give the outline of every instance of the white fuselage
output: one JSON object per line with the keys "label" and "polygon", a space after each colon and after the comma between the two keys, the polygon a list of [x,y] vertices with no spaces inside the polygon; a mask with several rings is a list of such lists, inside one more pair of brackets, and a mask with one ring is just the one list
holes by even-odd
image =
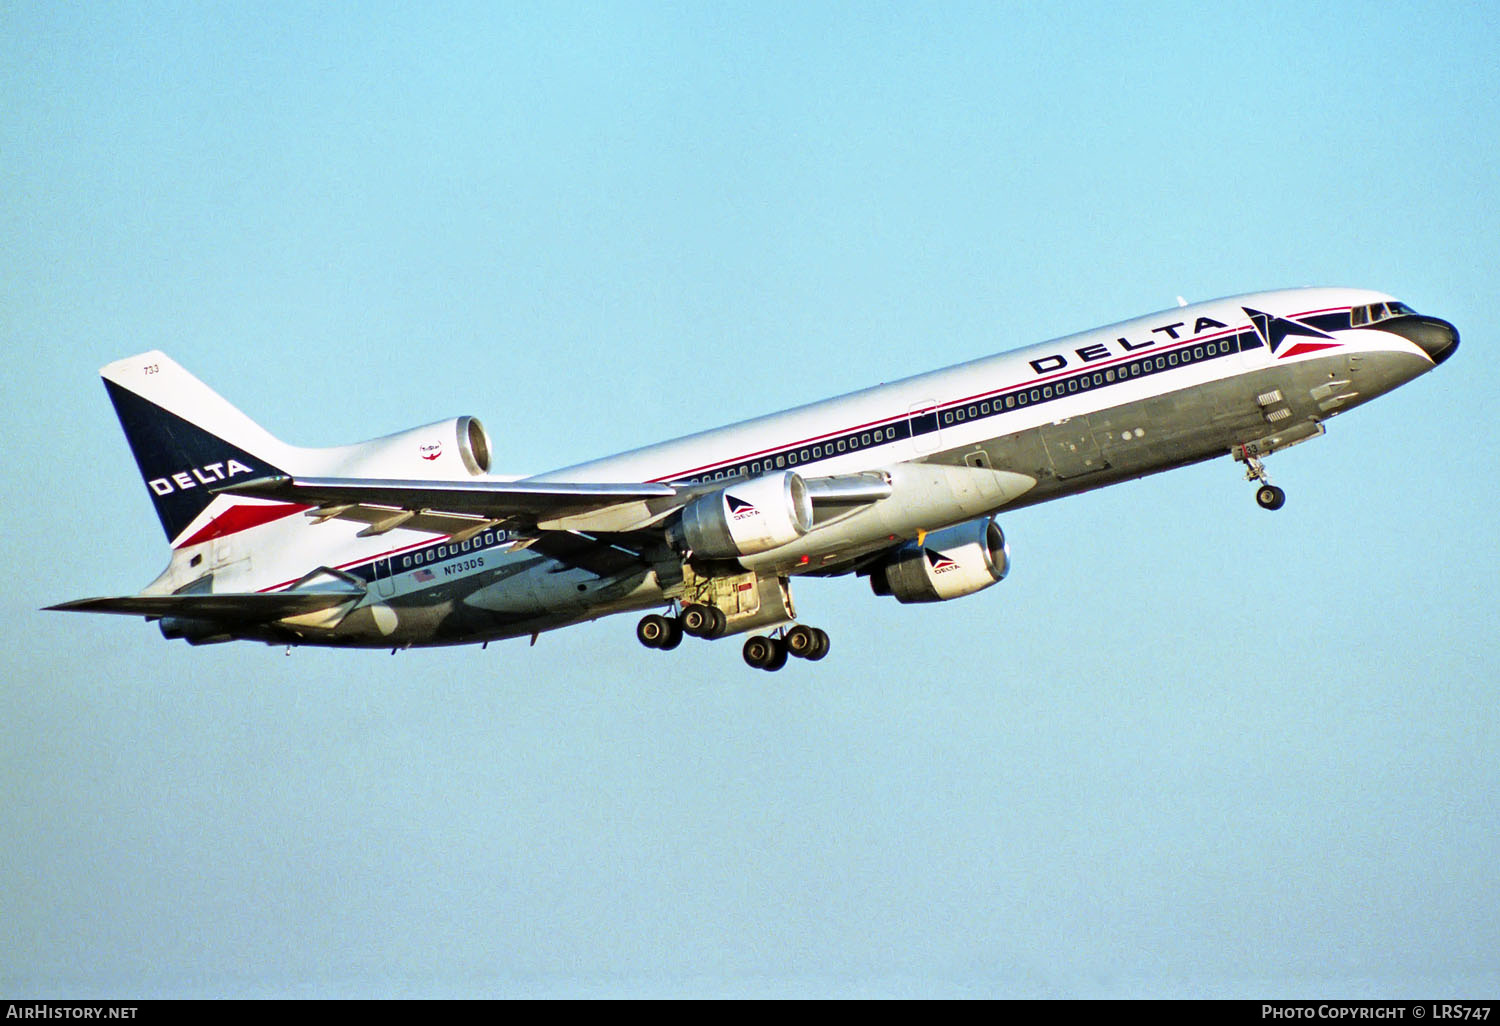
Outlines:
{"label": "white fuselage", "polygon": [[[808,479],[876,472],[893,482],[893,497],[816,527],[794,543],[738,560],[745,571],[786,576],[810,572],[845,572],[869,552],[1009,506],[1029,504],[1221,454],[1293,425],[1312,425],[1382,393],[1434,366],[1419,344],[1375,326],[1350,326],[1349,310],[1394,300],[1367,290],[1318,288],[1260,293],[1185,306],[523,479],[540,482],[648,482],[711,486],[791,470]],[[248,532],[202,543],[219,569],[214,591],[283,589],[317,566],[330,566],[368,580],[367,617],[352,617],[322,643],[396,645],[474,641],[530,633],[628,609],[648,608],[674,598],[675,578],[645,566],[603,573],[492,530],[460,543],[409,527],[361,538],[356,525],[334,520],[312,525],[301,515],[284,517]],[[1256,327],[1251,311],[1335,326],[1319,340],[1316,332],[1286,338],[1278,351]],[[151,591],[170,593],[195,572],[186,565],[193,553],[181,548]],[[302,640],[318,644],[315,629]]]}

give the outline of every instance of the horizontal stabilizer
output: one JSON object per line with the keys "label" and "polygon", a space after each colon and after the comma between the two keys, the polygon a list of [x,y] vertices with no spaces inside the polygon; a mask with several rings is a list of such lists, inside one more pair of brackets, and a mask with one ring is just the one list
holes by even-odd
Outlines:
{"label": "horizontal stabilizer", "polygon": [[359,593],[288,591],[284,592],[157,595],[143,595],[79,599],[46,608],[51,611],[70,611],[144,616],[150,618],[173,617],[239,624],[267,623],[287,617],[317,612],[357,600]]}

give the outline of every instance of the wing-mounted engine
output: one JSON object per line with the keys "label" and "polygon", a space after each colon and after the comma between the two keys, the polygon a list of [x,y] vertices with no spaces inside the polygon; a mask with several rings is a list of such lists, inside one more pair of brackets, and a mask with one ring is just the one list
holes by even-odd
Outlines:
{"label": "wing-mounted engine", "polygon": [[794,472],[787,471],[728,486],[695,499],[684,507],[679,522],[671,529],[670,538],[675,547],[691,551],[695,556],[716,559],[729,559],[760,553],[790,543],[808,532],[813,522],[813,507],[806,483]]}
{"label": "wing-mounted engine", "polygon": [[972,594],[1003,580],[1009,569],[1009,551],[1002,530],[991,516],[927,534],[921,542],[903,545],[871,572],[871,586],[876,595],[891,595],[903,603],[936,602]]}
{"label": "wing-mounted engine", "polygon": [[321,471],[324,475],[354,478],[437,480],[456,480],[488,474],[491,460],[491,447],[488,435],[479,419],[469,416],[459,416],[353,445],[321,450],[326,462]]}

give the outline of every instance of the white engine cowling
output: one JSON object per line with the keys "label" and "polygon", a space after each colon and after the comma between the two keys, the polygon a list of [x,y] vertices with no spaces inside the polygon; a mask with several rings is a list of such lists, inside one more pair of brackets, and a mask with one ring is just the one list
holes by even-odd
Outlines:
{"label": "white engine cowling", "polygon": [[903,546],[871,573],[871,589],[878,595],[890,595],[904,603],[936,602],[968,595],[997,583],[1007,575],[1010,565],[1008,547],[1001,529],[991,516],[927,534],[922,544],[912,543]]}
{"label": "white engine cowling", "polygon": [[694,500],[684,507],[680,523],[675,532],[677,541],[696,555],[712,558],[733,558],[764,552],[796,540],[812,528],[813,508],[804,480],[794,472],[786,471],[727,487]]}
{"label": "white engine cowling", "polygon": [[354,477],[429,480],[451,480],[487,474],[490,466],[491,448],[487,432],[476,417],[460,416],[357,444],[322,451],[329,462],[322,472],[331,475]]}

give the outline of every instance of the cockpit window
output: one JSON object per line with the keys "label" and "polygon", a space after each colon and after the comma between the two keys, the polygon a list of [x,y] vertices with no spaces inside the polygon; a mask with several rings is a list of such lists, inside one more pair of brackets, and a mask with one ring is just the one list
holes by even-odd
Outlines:
{"label": "cockpit window", "polygon": [[1415,311],[1404,303],[1398,302],[1370,304],[1352,308],[1350,312],[1350,321],[1351,327],[1365,326],[1396,317],[1413,315]]}

